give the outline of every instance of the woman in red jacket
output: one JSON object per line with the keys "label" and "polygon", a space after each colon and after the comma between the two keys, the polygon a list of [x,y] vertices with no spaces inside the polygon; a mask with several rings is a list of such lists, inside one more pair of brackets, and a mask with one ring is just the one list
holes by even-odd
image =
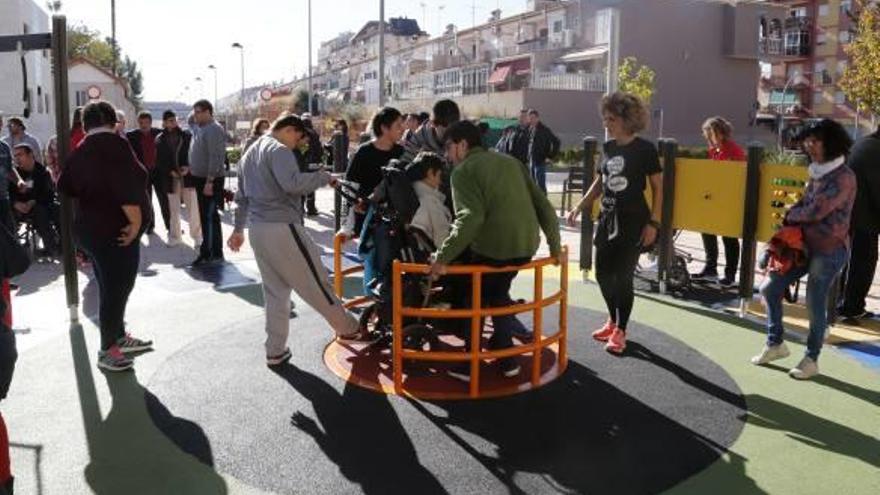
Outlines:
{"label": "woman in red jacket", "polygon": [[[745,151],[732,139],[733,128],[729,121],[721,117],[716,116],[706,120],[702,127],[703,134],[708,144],[708,155],[710,160],[727,161],[746,161]],[[719,282],[721,287],[725,288],[734,287],[740,257],[740,247],[738,238],[722,237],[726,258],[725,275]],[[716,235],[702,234],[702,238],[707,260],[702,271],[691,276],[695,280],[717,280],[718,241]]]}

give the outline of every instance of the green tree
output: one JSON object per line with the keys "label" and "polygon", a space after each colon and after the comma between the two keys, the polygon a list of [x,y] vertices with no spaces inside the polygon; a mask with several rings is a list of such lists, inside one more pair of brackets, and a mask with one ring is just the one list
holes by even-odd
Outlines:
{"label": "green tree", "polygon": [[131,92],[130,99],[136,108],[140,108],[142,103],[143,83],[143,77],[137,63],[126,56],[121,66],[121,72],[120,76],[124,79],[128,81]]}
{"label": "green tree", "polygon": [[[110,38],[102,39],[100,33],[83,25],[74,25],[68,28],[68,59],[85,58],[106,70],[113,73],[128,83],[131,92],[129,98],[134,106],[139,109],[142,102],[143,84],[143,76],[138,64],[127,56],[123,57],[118,46],[114,47]],[[115,60],[119,61],[114,72],[114,51],[115,53]]]}
{"label": "green tree", "polygon": [[853,42],[845,49],[851,60],[840,81],[839,85],[849,100],[853,102],[860,112],[867,112],[874,115],[880,115],[880,57],[880,6],[875,2],[870,2],[863,0],[857,0],[857,12],[854,16],[857,26]]}
{"label": "green tree", "polygon": [[646,65],[639,64],[638,60],[634,57],[627,57],[623,59],[618,68],[618,86],[620,91],[633,94],[641,98],[646,105],[650,105],[651,100],[655,91],[655,71]]}
{"label": "green tree", "polygon": [[68,59],[81,58],[86,58],[99,66],[111,71],[113,64],[113,49],[110,43],[100,38],[100,33],[82,25],[73,25],[68,30]]}

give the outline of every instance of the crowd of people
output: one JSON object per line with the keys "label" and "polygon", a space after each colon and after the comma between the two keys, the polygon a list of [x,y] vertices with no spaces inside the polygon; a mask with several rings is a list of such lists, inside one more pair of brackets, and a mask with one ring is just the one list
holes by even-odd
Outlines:
{"label": "crowd of people", "polygon": [[[542,231],[553,256],[560,255],[559,222],[547,197],[546,166],[559,152],[560,142],[534,109],[522,109],[517,125],[506,128],[493,148],[486,145],[484,125],[465,119],[454,100],[439,100],[429,113],[404,113],[393,107],[380,108],[369,123],[370,138],[357,146],[343,175],[332,175],[324,170],[334,156],[307,114],[255,119],[239,164],[234,231],[226,246],[240,250],[246,226],[262,277],[265,298],[267,363],[273,366],[290,358],[287,342],[291,290],[325,317],[340,339],[362,341],[374,339],[332,292],[317,249],[304,226],[304,217],[318,214],[314,191],[342,182],[355,188],[355,200],[346,203],[342,234],[360,239],[365,265],[365,292],[391,267],[388,257],[377,254],[373,217],[390,167],[405,176],[418,206],[407,219],[407,227],[420,231],[431,243],[431,276],[452,286],[462,285],[443,277],[449,264],[522,265],[536,253]],[[47,256],[57,256],[60,246],[56,190],[78,200],[74,233],[77,248],[93,263],[100,294],[101,347],[97,365],[114,372],[132,367],[131,353],[153,345],[130,334],[124,326],[124,309],[136,278],[141,236],[155,233],[154,194],[171,247],[182,243],[181,204],[189,214],[188,233],[200,250],[193,266],[224,260],[220,217],[226,173],[226,132],[214,119],[212,103],[201,99],[194,104],[185,130],[175,112],[165,111],[158,129],[148,111],[137,114],[137,127],[126,130],[125,115],[105,102],[94,102],[74,112],[68,161],[59,164],[55,137],[44,150],[20,118],[8,118],[9,133],[0,143],[0,218],[9,229],[28,221],[41,239]],[[866,317],[865,302],[877,256],[879,178],[872,162],[880,153],[878,133],[861,140],[850,153],[851,142],[841,125],[827,119],[806,129],[801,139],[812,163],[805,195],[786,213],[784,225],[801,233],[807,261],[787,271],[771,271],[761,289],[768,306],[768,340],[763,351],[751,361],[760,365],[789,355],[782,338],[782,296],[789,283],[810,274],[807,298],[812,323],[806,356],[790,373],[797,378],[813,377],[826,328],[825,300],[840,272],[846,272],[840,313],[851,320]],[[591,335],[611,353],[624,354],[634,302],[633,276],[640,254],[652,250],[661,229],[662,171],[656,145],[639,135],[647,126],[648,110],[637,96],[617,92],[602,98],[600,112],[608,135],[597,177],[566,219],[572,224],[598,200],[600,205],[595,238],[596,276],[608,313],[606,324]],[[726,260],[723,278],[718,279],[718,242],[714,235],[703,234],[706,263],[694,279],[715,280],[723,287],[734,286],[741,253],[738,239],[723,237]],[[725,118],[712,117],[702,127],[712,160],[745,160],[744,150],[733,140],[733,128]],[[490,347],[502,350],[530,337],[530,331],[512,316],[496,317]],[[487,274],[482,287],[484,305],[510,305],[510,288],[516,272]],[[516,376],[520,369],[513,358],[498,361],[503,376]],[[333,121],[334,134],[350,139],[347,121]],[[455,303],[467,307],[470,287],[459,286]],[[643,194],[650,187],[650,205]]]}

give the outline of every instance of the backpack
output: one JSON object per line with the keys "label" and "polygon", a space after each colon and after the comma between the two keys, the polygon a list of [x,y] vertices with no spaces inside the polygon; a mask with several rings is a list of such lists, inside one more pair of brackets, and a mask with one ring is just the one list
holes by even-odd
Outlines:
{"label": "backpack", "polygon": [[403,169],[392,165],[382,168],[383,179],[374,193],[374,200],[378,203],[386,202],[396,214],[398,220],[404,225],[409,225],[421,204],[410,180]]}

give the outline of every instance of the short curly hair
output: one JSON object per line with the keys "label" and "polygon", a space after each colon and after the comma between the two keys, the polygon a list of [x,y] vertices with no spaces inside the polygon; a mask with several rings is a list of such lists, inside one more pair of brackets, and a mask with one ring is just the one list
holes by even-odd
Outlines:
{"label": "short curly hair", "polygon": [[600,113],[603,115],[607,113],[622,119],[626,131],[633,134],[638,133],[646,128],[648,124],[648,112],[642,100],[634,94],[622,92],[616,92],[612,94],[603,96],[600,105]]}
{"label": "short curly hair", "polygon": [[834,160],[842,156],[848,158],[853,141],[846,129],[839,123],[833,120],[826,118],[810,124],[802,131],[798,137],[801,143],[810,136],[822,142],[824,153],[823,159],[826,162]]}

